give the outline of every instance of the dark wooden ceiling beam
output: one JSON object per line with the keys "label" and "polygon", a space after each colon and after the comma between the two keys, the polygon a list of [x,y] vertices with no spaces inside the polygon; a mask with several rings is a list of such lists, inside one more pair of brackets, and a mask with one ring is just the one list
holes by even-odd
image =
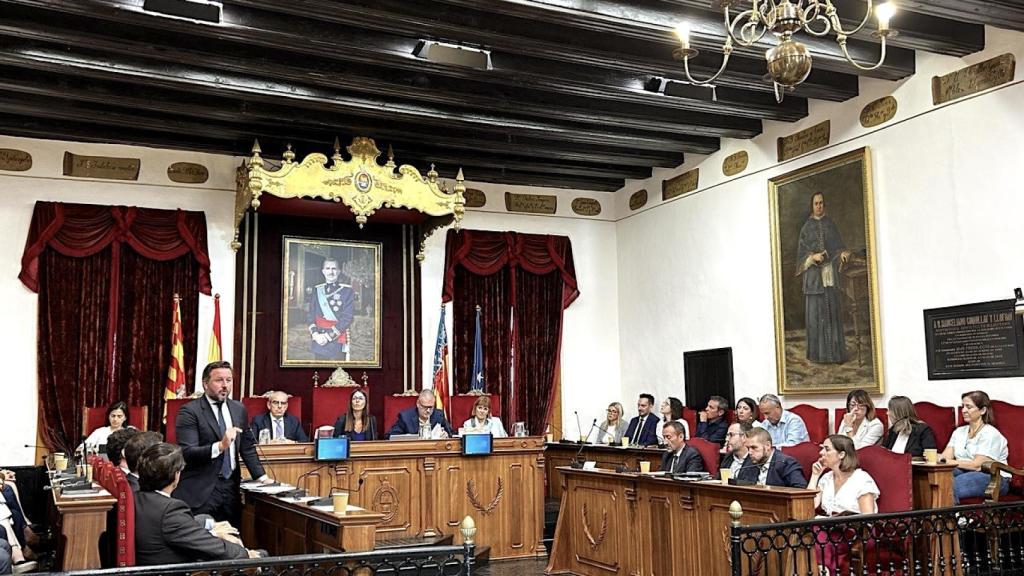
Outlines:
{"label": "dark wooden ceiling beam", "polygon": [[1024,3],[1020,0],[899,0],[900,9],[964,22],[989,25],[1019,31],[1024,31]]}

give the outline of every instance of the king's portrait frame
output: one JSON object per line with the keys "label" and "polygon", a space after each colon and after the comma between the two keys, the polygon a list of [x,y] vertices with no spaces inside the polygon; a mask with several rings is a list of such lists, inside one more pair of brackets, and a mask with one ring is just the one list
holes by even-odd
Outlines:
{"label": "king's portrait frame", "polygon": [[280,367],[334,367],[379,368],[381,364],[381,310],[382,244],[375,242],[289,236],[283,236],[282,241],[281,326]]}
{"label": "king's portrait frame", "polygon": [[870,149],[863,147],[769,179],[769,201],[778,392],[785,395],[839,393],[861,388],[871,394],[884,393],[882,349]]}

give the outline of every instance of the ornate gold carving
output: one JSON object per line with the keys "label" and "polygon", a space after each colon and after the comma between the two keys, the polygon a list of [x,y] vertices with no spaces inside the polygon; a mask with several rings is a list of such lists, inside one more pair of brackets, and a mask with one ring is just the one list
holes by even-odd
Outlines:
{"label": "ornate gold carving", "polygon": [[177,183],[205,183],[209,177],[209,170],[204,166],[200,164],[187,162],[176,162],[167,167],[167,175],[170,180]]}
{"label": "ornate gold carving", "polygon": [[63,174],[67,176],[123,180],[137,180],[139,175],[141,160],[137,158],[123,158],[99,156],[90,156],[78,155],[65,151],[63,159]]}
{"label": "ornate gold carving", "polygon": [[0,149],[0,170],[11,171],[28,171],[32,166],[33,160],[31,154],[25,151],[14,149]]}
{"label": "ornate gold carving", "polygon": [[342,368],[340,367],[335,370],[324,384],[319,386],[324,388],[341,387],[359,387],[359,384]]}
{"label": "ornate gold carving", "polygon": [[328,157],[320,153],[311,153],[298,163],[290,146],[283,155],[283,161],[277,170],[267,170],[258,142],[254,143],[251,156],[243,165],[244,177],[238,177],[236,197],[236,223],[242,220],[237,213],[243,199],[254,211],[259,208],[261,195],[265,193],[284,198],[317,198],[343,203],[351,209],[360,227],[380,208],[406,208],[419,211],[430,216],[452,215],[457,229],[464,213],[464,178],[460,168],[453,190],[449,192],[433,167],[424,177],[415,167],[407,165],[397,166],[389,147],[387,163],[382,166],[376,162],[381,153],[372,138],[356,137],[347,149],[352,158],[347,161],[341,156],[339,141],[335,141],[334,153],[328,166]]}
{"label": "ornate gold carving", "polygon": [[597,537],[594,536],[590,526],[590,522],[588,516],[588,505],[584,502],[581,509],[582,523],[585,536],[591,548],[595,549],[603,543],[607,535],[608,525],[608,516],[606,508],[602,508],[602,517],[601,526]]}
{"label": "ornate gold carving", "polygon": [[485,506],[480,503],[479,496],[476,491],[475,482],[473,479],[467,481],[466,494],[472,506],[478,511],[485,515],[490,514],[493,509],[499,504],[504,494],[504,483],[501,477],[497,477],[497,491],[495,497]]}
{"label": "ornate gold carving", "polygon": [[382,477],[380,486],[375,491],[371,500],[371,510],[384,514],[381,524],[386,525],[390,523],[397,515],[400,509],[400,501],[398,493],[396,489],[390,485],[387,477]]}
{"label": "ornate gold carving", "polygon": [[642,189],[630,195],[629,202],[629,206],[630,210],[634,211],[645,206],[648,200],[648,194],[646,189]]}
{"label": "ornate gold carving", "polygon": [[778,161],[781,162],[801,155],[825,146],[829,143],[830,133],[830,121],[826,120],[818,124],[788,136],[777,138],[777,153]]}
{"label": "ornate gold carving", "polygon": [[1015,74],[1015,58],[1013,54],[1007,53],[942,76],[936,76],[932,78],[932,89],[933,105],[937,105],[991,88],[1012,81]]}
{"label": "ornate gold carving", "polygon": [[877,126],[892,119],[896,114],[898,106],[896,98],[890,95],[873,101],[867,104],[862,110],[859,117],[859,121],[862,127],[868,128]]}
{"label": "ornate gold carving", "polygon": [[748,167],[749,157],[747,151],[743,150],[730,155],[724,159],[722,169],[725,176],[731,177],[744,171]]}
{"label": "ornate gold carving", "polygon": [[683,194],[694,191],[698,188],[699,180],[699,168],[694,168],[684,173],[663,181],[662,186],[662,201],[671,199]]}

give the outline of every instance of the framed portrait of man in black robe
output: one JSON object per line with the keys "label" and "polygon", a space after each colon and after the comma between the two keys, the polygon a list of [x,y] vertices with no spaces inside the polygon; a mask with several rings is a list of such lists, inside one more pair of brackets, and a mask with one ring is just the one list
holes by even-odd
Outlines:
{"label": "framed portrait of man in black robe", "polygon": [[867,147],[806,166],[769,180],[775,328],[779,391],[783,394],[846,392],[857,388],[879,394],[883,392],[882,364],[870,157]]}

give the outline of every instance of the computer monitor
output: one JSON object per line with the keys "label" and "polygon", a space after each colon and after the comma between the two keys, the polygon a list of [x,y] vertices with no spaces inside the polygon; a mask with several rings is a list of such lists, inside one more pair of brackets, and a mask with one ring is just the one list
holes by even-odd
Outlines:
{"label": "computer monitor", "polygon": [[340,437],[336,438],[317,438],[315,442],[315,459],[322,462],[341,461],[348,459],[350,446],[350,439],[346,437]]}
{"label": "computer monitor", "polygon": [[493,449],[493,436],[489,433],[472,433],[462,435],[462,454],[467,456],[478,455],[488,455],[492,453]]}

